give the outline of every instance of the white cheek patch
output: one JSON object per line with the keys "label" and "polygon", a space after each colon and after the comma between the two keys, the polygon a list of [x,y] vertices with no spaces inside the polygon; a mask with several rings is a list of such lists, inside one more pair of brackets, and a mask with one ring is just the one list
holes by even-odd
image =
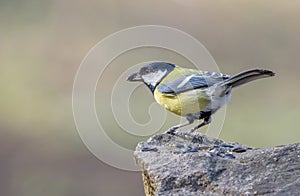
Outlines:
{"label": "white cheek patch", "polygon": [[151,86],[156,86],[158,82],[160,82],[163,77],[164,77],[167,72],[167,70],[162,71],[160,70],[156,71],[158,72],[150,73],[148,74],[143,76],[143,80],[147,83],[153,85]]}

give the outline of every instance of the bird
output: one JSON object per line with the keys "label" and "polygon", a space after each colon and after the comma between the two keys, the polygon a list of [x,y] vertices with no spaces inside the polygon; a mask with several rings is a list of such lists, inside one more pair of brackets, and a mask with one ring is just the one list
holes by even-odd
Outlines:
{"label": "bird", "polygon": [[153,95],[156,102],[171,112],[177,115],[185,117],[186,121],[180,124],[171,127],[164,133],[172,134],[174,135],[178,129],[188,125],[190,125],[199,120],[204,120],[200,123],[199,123],[187,132],[191,133],[202,127],[211,123],[213,114],[223,106],[230,100],[232,89],[258,79],[275,76],[275,73],[269,70],[259,69],[253,69],[241,72],[232,76],[225,74],[181,67],[172,63],[166,62],[151,62],[142,66],[139,71],[131,74],[127,77],[127,81],[134,82],[142,82],[149,88]]}

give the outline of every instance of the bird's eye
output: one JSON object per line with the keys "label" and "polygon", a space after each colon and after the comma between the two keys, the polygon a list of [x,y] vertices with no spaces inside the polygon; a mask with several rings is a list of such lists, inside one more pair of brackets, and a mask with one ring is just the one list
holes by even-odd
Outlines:
{"label": "bird's eye", "polygon": [[149,69],[145,69],[144,68],[143,73],[146,74],[150,73],[150,70]]}
{"label": "bird's eye", "polygon": [[142,68],[140,71],[141,74],[143,75],[147,73],[147,69],[146,68]]}

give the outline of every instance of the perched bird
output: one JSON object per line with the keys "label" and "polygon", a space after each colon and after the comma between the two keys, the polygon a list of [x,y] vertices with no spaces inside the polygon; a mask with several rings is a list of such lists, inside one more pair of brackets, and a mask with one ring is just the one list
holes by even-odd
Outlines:
{"label": "perched bird", "polygon": [[146,84],[153,94],[156,101],[166,109],[178,115],[186,117],[187,121],[172,127],[167,130],[167,133],[173,134],[179,128],[191,124],[196,120],[203,119],[203,122],[189,130],[190,133],[211,122],[211,115],[213,114],[231,99],[231,90],[234,88],[254,80],[274,76],[274,72],[268,70],[254,69],[242,72],[233,76],[219,73],[183,68],[171,63],[161,62],[154,62],[145,65],[137,72],[131,74],[127,79],[129,81],[138,81]]}

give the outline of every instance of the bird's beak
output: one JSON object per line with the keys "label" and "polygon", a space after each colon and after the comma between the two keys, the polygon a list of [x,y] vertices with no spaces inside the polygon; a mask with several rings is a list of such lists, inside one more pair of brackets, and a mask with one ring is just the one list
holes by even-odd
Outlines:
{"label": "bird's beak", "polygon": [[132,74],[128,76],[127,81],[143,81],[143,80],[140,74],[138,73],[140,72],[134,72],[136,73],[132,73]]}

